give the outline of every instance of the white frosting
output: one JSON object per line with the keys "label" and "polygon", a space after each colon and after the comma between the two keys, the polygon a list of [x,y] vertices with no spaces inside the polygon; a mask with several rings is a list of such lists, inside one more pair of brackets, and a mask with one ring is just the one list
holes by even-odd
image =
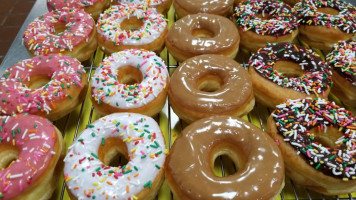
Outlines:
{"label": "white frosting", "polygon": [[[157,123],[151,118],[143,115],[131,113],[116,113],[103,117],[87,127],[70,147],[67,155],[64,160],[65,164],[64,170],[66,185],[73,195],[78,199],[92,199],[94,195],[96,199],[106,199],[108,194],[109,199],[117,198],[115,199],[133,199],[144,187],[149,187],[149,181],[153,182],[165,161],[165,156],[164,151],[166,150],[163,136]],[[123,174],[123,167],[112,167],[104,165],[97,157],[99,146],[102,145],[102,140],[111,137],[119,137],[126,143],[130,159],[126,166]]]}
{"label": "white frosting", "polygon": [[[164,61],[153,52],[142,50],[130,49],[132,50],[126,50],[114,53],[109,57],[105,58],[93,76],[91,82],[92,94],[94,98],[99,104],[104,103],[108,104],[113,107],[124,109],[136,108],[144,106],[152,101],[163,91],[166,86],[167,80],[169,77]],[[142,74],[143,79],[141,83],[133,85],[120,84],[117,79],[118,75],[118,69],[125,66],[129,66],[138,67]]]}
{"label": "white frosting", "polygon": [[[112,42],[116,45],[141,45],[148,44],[158,39],[165,30],[167,26],[167,23],[162,15],[158,13],[155,8],[147,8],[146,6],[137,4],[125,4],[121,5],[114,5],[110,8],[106,10],[104,14],[101,14],[98,20],[97,27],[98,32],[104,39]],[[121,24],[125,19],[135,17],[142,20],[143,24],[138,30],[124,30],[120,28]]]}

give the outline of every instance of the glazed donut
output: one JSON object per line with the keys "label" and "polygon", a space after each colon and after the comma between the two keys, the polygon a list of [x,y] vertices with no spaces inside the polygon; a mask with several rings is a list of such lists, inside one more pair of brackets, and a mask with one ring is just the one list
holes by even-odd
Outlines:
{"label": "glazed donut", "polygon": [[109,7],[110,3],[110,0],[80,0],[82,1],[74,0],[47,0],[47,7],[49,11],[60,9],[61,9],[65,7],[71,8],[84,9],[84,11],[88,13],[96,20],[99,16],[105,9]]}
{"label": "glazed donut", "polygon": [[240,39],[238,32],[234,24],[228,19],[221,16],[209,14],[196,14],[192,15],[188,15],[175,22],[169,30],[165,40],[165,44],[168,50],[177,61],[181,62],[187,59],[198,55],[207,54],[220,54],[232,58],[234,58],[238,52]]}
{"label": "glazed donut", "polygon": [[174,2],[174,6],[176,14],[177,14],[178,18],[181,18],[187,15],[192,14],[202,13],[206,13],[224,16],[227,16],[233,13],[233,8],[234,0],[224,0],[220,1],[210,0],[175,0]]}
{"label": "glazed donut", "polygon": [[249,1],[245,0],[235,8],[234,18],[236,21],[241,39],[241,47],[251,52],[255,52],[259,49],[264,47],[267,43],[271,43],[292,42],[298,33],[297,15],[296,14],[289,5],[277,0],[253,0]]}
{"label": "glazed donut", "polygon": [[65,149],[62,135],[56,127],[46,119],[38,116],[30,115],[20,115],[10,116],[0,116],[0,178],[1,182],[0,193],[0,198],[4,200],[15,199],[49,199],[57,186],[58,180],[60,176],[62,168],[62,160],[65,153]]}
{"label": "glazed donut", "polygon": [[308,0],[304,3],[304,7],[302,2],[297,3],[294,8],[298,12],[300,27],[300,33],[298,36],[302,41],[313,47],[323,50],[331,50],[334,44],[341,40],[347,40],[356,36],[356,8],[352,5],[341,0],[324,0],[318,1],[312,0]]}
{"label": "glazed donut", "polygon": [[114,5],[117,4],[138,4],[145,5],[151,7],[156,8],[159,13],[166,14],[170,8],[171,4],[172,4],[172,0],[112,0],[112,2]]}
{"label": "glazed donut", "polygon": [[271,115],[268,120],[268,132],[277,142],[282,152],[285,163],[287,175],[296,183],[323,194],[328,195],[344,194],[356,191],[356,176],[355,174],[356,164],[355,160],[356,156],[355,151],[356,123],[355,118],[351,112],[323,99],[318,98],[313,100],[307,97],[307,99],[289,100],[282,104],[277,105],[276,109]]}
{"label": "glazed donut", "polygon": [[1,98],[0,109],[1,115],[12,115],[15,113],[28,113],[45,117],[53,121],[61,118],[74,110],[77,105],[81,103],[85,96],[87,88],[87,81],[86,74],[83,67],[79,61],[71,57],[60,54],[52,54],[45,56],[38,56],[24,60],[7,69],[0,79],[0,100]]}
{"label": "glazed donut", "polygon": [[[256,127],[247,122],[237,118],[226,116],[213,116],[196,121],[186,127],[174,143],[167,158],[165,167],[166,171],[165,176],[166,180],[176,197],[181,200],[202,200],[229,199],[233,200],[270,199],[275,199],[284,186],[284,166],[282,156],[277,146],[269,136]],[[223,177],[219,177],[214,174],[214,162],[220,155],[226,155],[231,159],[237,168],[237,172],[228,176]]]}
{"label": "glazed donut", "polygon": [[164,61],[153,52],[142,50],[131,49],[115,53],[114,53],[109,57],[105,58],[93,75],[91,85],[91,99],[96,112],[100,115],[107,115],[116,112],[132,112],[144,114],[152,117],[161,111],[165,103],[169,85],[169,75]]}
{"label": "glazed donut", "polygon": [[208,116],[217,115],[224,115],[241,116],[248,113],[253,109],[255,101],[252,87],[252,83],[247,71],[238,63],[232,59],[221,55],[201,55],[189,59],[183,62],[174,72],[171,78],[171,82],[168,94],[170,104],[174,111],[180,118],[189,123]]}
{"label": "glazed donut", "polygon": [[[64,160],[64,177],[68,193],[72,200],[77,199],[133,199],[153,199],[156,195],[162,184],[164,179],[164,165],[166,157],[166,151],[164,138],[158,124],[151,118],[143,115],[131,113],[116,113],[104,117],[89,125],[80,135],[69,148],[67,155]],[[114,166],[108,164],[120,154],[126,157],[128,163],[124,165]]]}
{"label": "glazed donut", "polygon": [[35,19],[27,28],[23,36],[23,43],[31,56],[42,55],[53,53],[61,53],[76,58],[80,61],[84,61],[90,58],[90,57],[97,48],[97,42],[95,24],[91,16],[82,10],[63,8],[64,9],[52,11]]}
{"label": "glazed donut", "polygon": [[163,49],[164,43],[164,39],[167,33],[167,23],[162,15],[158,13],[156,9],[137,4],[124,4],[120,5],[115,5],[108,9],[99,17],[97,25],[99,46],[105,53],[109,54],[127,49],[145,49],[150,51],[154,51],[158,53]]}
{"label": "glazed donut", "polygon": [[330,68],[313,50],[290,43],[280,43],[278,44],[269,44],[260,50],[255,54],[251,56],[249,63],[249,73],[251,76],[256,100],[260,103],[272,108],[288,99],[293,99],[310,97],[314,98],[316,97],[327,98],[332,85],[331,76],[332,74]]}
{"label": "glazed donut", "polygon": [[344,103],[351,106],[356,106],[356,41],[353,39],[351,39],[347,41],[339,41],[338,44],[334,45],[333,51],[329,53],[326,58],[328,63],[332,68],[333,73],[332,78],[334,84],[331,91],[334,94]]}

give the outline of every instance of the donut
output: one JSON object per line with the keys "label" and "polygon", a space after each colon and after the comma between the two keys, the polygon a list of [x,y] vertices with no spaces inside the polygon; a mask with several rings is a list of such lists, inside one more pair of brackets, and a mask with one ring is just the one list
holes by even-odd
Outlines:
{"label": "donut", "polygon": [[[202,200],[229,199],[234,200],[271,199],[275,199],[284,186],[284,165],[282,156],[277,146],[271,138],[265,133],[248,122],[235,117],[225,116],[213,116],[207,118],[201,119],[189,125],[183,131],[175,141],[166,160],[165,171],[166,169],[165,178],[177,199],[186,200]],[[236,172],[224,177],[219,177],[214,174],[214,162],[218,157],[223,155],[228,156],[233,162],[237,168]]]}
{"label": "donut", "polygon": [[108,8],[110,4],[110,0],[80,0],[82,1],[74,0],[47,0],[47,7],[49,11],[55,10],[57,9],[61,9],[65,7],[71,8],[84,9],[84,11],[90,14],[94,18],[92,19],[97,19],[102,12],[107,8]]}
{"label": "donut", "polygon": [[249,1],[245,0],[240,3],[235,9],[234,17],[241,39],[241,47],[251,52],[255,52],[259,49],[264,47],[267,43],[271,43],[292,42],[298,33],[297,13],[293,11],[291,6],[281,1],[275,0],[253,0]]}
{"label": "donut", "polygon": [[255,101],[252,86],[252,82],[246,70],[238,63],[232,59],[221,55],[215,55],[201,55],[186,60],[175,70],[171,78],[171,84],[168,92],[169,96],[169,102],[173,110],[180,118],[189,123],[208,116],[217,115],[226,115],[241,116],[248,113],[253,109]]}
{"label": "donut", "polygon": [[98,39],[99,46],[105,53],[109,54],[127,49],[145,49],[150,51],[154,51],[158,53],[163,49],[164,43],[164,39],[167,33],[167,23],[162,15],[158,13],[155,8],[151,8],[144,5],[136,4],[123,4],[121,5],[114,5],[105,11],[99,18],[97,23]]}
{"label": "donut", "polygon": [[120,5],[121,4],[138,4],[145,5],[151,7],[156,8],[159,13],[166,14],[170,8],[171,4],[172,4],[172,0],[112,0],[112,4],[116,4]]}
{"label": "donut", "polygon": [[0,179],[1,183],[0,190],[0,199],[4,200],[15,199],[49,199],[56,188],[62,169],[62,160],[65,153],[65,149],[62,135],[56,127],[46,119],[39,116],[19,114],[11,116],[0,116]]}
{"label": "donut", "polygon": [[92,77],[91,86],[91,99],[96,112],[100,115],[107,115],[116,112],[132,112],[144,114],[152,117],[161,111],[165,103],[169,85],[169,75],[164,61],[153,52],[145,50],[130,49],[115,53],[114,53],[109,57],[105,58],[97,69]]}
{"label": "donut", "polygon": [[277,44],[269,44],[259,50],[256,54],[252,55],[249,61],[249,74],[251,75],[255,97],[258,102],[272,108],[288,99],[293,99],[310,97],[314,98],[318,97],[323,98],[327,98],[332,84],[331,77],[332,73],[330,68],[325,62],[321,60],[320,56],[310,49],[289,43],[279,43]]}
{"label": "donut", "polygon": [[332,79],[334,83],[333,88],[332,86],[331,92],[334,94],[347,105],[356,106],[356,43],[355,39],[351,39],[347,41],[340,41],[334,45],[333,50],[328,54],[326,59],[328,63],[331,67],[333,72]]}
{"label": "donut", "polygon": [[[64,177],[67,190],[72,200],[78,199],[153,199],[162,185],[164,177],[164,165],[166,157],[166,151],[164,138],[158,124],[151,118],[140,114],[130,113],[116,113],[104,117],[87,126],[87,127],[73,143],[69,148],[69,150],[64,160]],[[110,162],[116,158],[120,154],[128,160],[127,164],[116,166],[110,165]]]}
{"label": "donut", "polygon": [[286,174],[296,183],[306,187],[308,189],[327,195],[333,195],[344,194],[356,191],[356,177],[355,173],[356,167],[355,141],[356,133],[356,120],[352,113],[332,102],[318,98],[314,99],[308,98],[307,99],[287,100],[286,102],[276,106],[276,110],[272,113],[268,120],[268,132],[272,138],[276,140],[283,155],[286,169]]}
{"label": "donut", "polygon": [[227,16],[233,13],[233,8],[234,0],[224,0],[220,1],[210,0],[175,0],[174,2],[174,6],[176,14],[177,14],[178,18],[181,18],[187,15],[192,14],[202,13],[206,13],[224,16]]}
{"label": "donut", "polygon": [[27,26],[26,30],[23,35],[23,43],[31,56],[42,55],[46,55],[52,53],[61,53],[76,58],[80,61],[84,61],[90,58],[90,57],[97,48],[97,41],[95,25],[94,21],[91,16],[82,10],[64,8],[59,10],[54,10],[43,15],[35,19],[31,24]]}
{"label": "donut", "polygon": [[198,55],[207,54],[220,54],[232,58],[234,58],[238,52],[240,39],[238,32],[234,24],[228,19],[224,17],[216,15],[200,13],[201,14],[196,14],[188,15],[175,22],[169,30],[165,40],[165,44],[168,50],[177,61],[181,62],[187,59]]}
{"label": "donut", "polygon": [[298,36],[300,40],[313,47],[323,50],[331,50],[334,44],[341,40],[347,40],[356,36],[356,8],[351,4],[345,2],[341,0],[306,0],[304,4],[301,2],[297,3],[294,7],[297,12],[300,19],[299,21],[300,25],[299,29],[300,33]]}
{"label": "donut", "polygon": [[28,113],[45,117],[53,121],[61,118],[71,112],[78,105],[82,102],[85,97],[87,86],[87,80],[85,70],[79,61],[66,55],[58,54],[50,54],[46,56],[36,56],[32,58],[21,61],[5,71],[0,80],[0,97],[1,101],[0,106],[0,111],[1,115],[12,115],[18,113]]}

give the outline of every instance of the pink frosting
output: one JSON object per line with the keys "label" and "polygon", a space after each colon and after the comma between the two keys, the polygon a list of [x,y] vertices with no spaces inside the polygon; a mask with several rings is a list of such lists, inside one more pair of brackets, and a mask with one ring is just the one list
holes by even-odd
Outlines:
{"label": "pink frosting", "polygon": [[83,8],[91,6],[100,1],[101,2],[103,2],[103,0],[80,0],[82,1],[74,0],[47,0],[47,7],[49,11],[50,11],[61,8],[65,7],[74,8],[78,8],[83,9]]}
{"label": "pink frosting", "polygon": [[[49,113],[57,108],[53,104],[64,100],[62,99],[70,99],[73,97],[67,92],[67,88],[74,87],[84,87],[81,84],[82,74],[85,73],[84,68],[78,60],[68,56],[60,54],[51,54],[46,56],[37,56],[30,59],[24,60],[7,69],[0,79],[0,111],[2,115],[10,115],[14,113],[25,113],[36,114],[40,111]],[[30,89],[24,84],[27,82],[34,76],[38,76],[39,75],[46,75],[52,79],[45,85],[37,89]]]}
{"label": "pink frosting", "polygon": [[0,169],[0,199],[11,199],[17,196],[27,189],[32,184],[36,182],[44,172],[48,166],[51,159],[54,155],[61,152],[55,152],[53,146],[55,143],[57,138],[54,126],[46,119],[32,115],[19,115],[15,116],[0,116],[0,125],[1,129],[0,134],[0,145],[6,143],[16,146],[19,150],[19,154],[17,160],[10,165],[7,169]]}
{"label": "pink frosting", "polygon": [[[33,22],[29,25],[24,33],[23,38],[23,42],[27,49],[32,52],[36,55],[41,55],[51,53],[58,53],[66,51],[66,52],[71,51],[78,45],[89,40],[89,36],[92,32],[95,25],[93,20],[90,15],[83,10],[79,10],[72,8],[65,8],[63,9],[57,10],[49,12],[46,14],[39,17]],[[64,26],[67,28],[62,33],[54,34],[55,28],[59,26]]]}

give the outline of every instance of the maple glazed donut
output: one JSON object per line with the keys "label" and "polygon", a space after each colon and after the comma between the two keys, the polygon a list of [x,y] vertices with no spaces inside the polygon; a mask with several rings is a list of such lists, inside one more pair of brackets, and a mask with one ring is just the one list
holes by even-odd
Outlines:
{"label": "maple glazed donut", "polygon": [[142,50],[130,49],[115,53],[114,53],[109,57],[105,58],[93,75],[91,85],[92,98],[91,99],[96,112],[100,115],[105,115],[116,112],[132,112],[144,114],[150,116],[155,115],[161,111],[165,103],[169,85],[169,75],[164,61],[153,52]]}
{"label": "maple glazed donut", "polygon": [[242,116],[252,110],[255,102],[252,87],[252,83],[247,71],[238,63],[232,59],[221,55],[215,55],[202,55],[191,58],[183,62],[174,72],[171,78],[171,82],[168,94],[170,104],[176,114],[182,119],[187,122],[192,122],[202,118],[214,115],[225,115]]}
{"label": "maple glazed donut", "polygon": [[318,98],[314,99],[308,98],[307,99],[287,100],[284,104],[277,105],[276,109],[271,115],[268,120],[268,132],[278,143],[284,158],[287,174],[296,183],[323,194],[328,195],[333,195],[350,193],[356,191],[356,164],[355,159],[356,120],[352,113],[334,103]]}
{"label": "maple glazed donut", "polygon": [[28,113],[45,117],[53,121],[61,118],[71,112],[75,107],[81,103],[85,96],[87,88],[87,82],[86,73],[83,67],[79,61],[66,55],[58,54],[52,54],[45,56],[38,56],[24,60],[7,69],[0,79],[0,100],[1,98],[0,109],[1,115],[12,115],[15,113]]}
{"label": "maple glazed donut", "polygon": [[229,19],[217,15],[201,13],[199,14],[188,15],[175,22],[169,30],[165,40],[165,44],[168,50],[177,61],[181,62],[187,59],[198,55],[207,54],[220,54],[232,58],[234,58],[238,52],[240,39],[238,32],[234,24]]}
{"label": "maple glazed donut", "polygon": [[356,106],[356,41],[353,39],[346,41],[339,41],[338,44],[335,44],[333,50],[328,54],[326,59],[328,63],[332,68],[333,73],[332,77],[334,84],[331,91],[334,94],[344,103],[351,106]]}
{"label": "maple glazed donut", "polygon": [[304,4],[301,2],[297,3],[294,7],[297,12],[300,19],[299,21],[300,25],[299,29],[300,33],[298,36],[302,41],[313,47],[323,50],[331,50],[334,44],[341,40],[347,40],[352,38],[356,36],[356,8],[351,4],[345,2],[341,0],[307,0]]}
{"label": "maple glazed donut", "polygon": [[127,49],[145,49],[150,51],[154,51],[158,53],[163,49],[164,43],[164,39],[167,33],[167,23],[164,17],[160,14],[159,14],[155,8],[151,8],[144,5],[136,4],[123,4],[121,5],[114,5],[105,11],[99,18],[97,24],[99,46],[105,53],[109,54]]}
{"label": "maple glazed donut", "polygon": [[228,15],[232,14],[233,8],[234,0],[225,0],[221,1],[209,0],[174,0],[174,5],[175,11],[178,16],[178,18],[181,18],[189,14],[206,13],[224,16],[228,16]]}
{"label": "maple glazed donut", "polygon": [[240,3],[235,9],[234,18],[236,21],[241,39],[241,47],[251,52],[255,52],[259,49],[264,47],[267,43],[271,43],[292,42],[298,33],[297,15],[289,5],[283,2],[276,0],[255,0],[247,1],[247,0]]}
{"label": "maple glazed donut", "polygon": [[47,0],[47,7],[49,11],[60,9],[61,9],[65,7],[71,8],[84,9],[84,11],[90,14],[94,18],[92,19],[97,19],[102,12],[107,8],[108,8],[110,4],[110,0],[80,0],[82,1],[74,0]]}
{"label": "maple glazed donut", "polygon": [[[176,197],[181,200],[204,200],[208,199],[212,200],[219,199],[243,200],[260,199],[275,199],[284,186],[284,165],[282,156],[277,146],[269,136],[258,128],[247,122],[240,119],[228,116],[213,116],[207,118],[201,119],[189,125],[183,131],[175,141],[167,158],[165,167],[166,173],[165,178]],[[214,174],[214,162],[220,155],[226,155],[232,160],[237,169],[235,173],[224,177],[219,177]]]}
{"label": "maple glazed donut", "polygon": [[249,61],[249,73],[251,76],[256,100],[265,105],[272,108],[288,99],[293,99],[310,97],[314,98],[316,97],[327,98],[332,85],[331,76],[332,74],[329,66],[321,60],[320,56],[310,49],[289,43],[281,43],[277,44],[269,44],[265,47],[259,50],[256,54],[252,55]]}
{"label": "maple glazed donut", "polygon": [[46,119],[35,115],[20,115],[10,116],[0,116],[0,175],[1,179],[0,198],[4,200],[15,199],[49,199],[57,186],[58,180],[60,177],[62,165],[62,160],[65,153],[65,149],[62,135],[56,127]]}
{"label": "maple glazed donut", "polygon": [[170,8],[171,4],[172,4],[172,0],[112,0],[112,2],[114,5],[117,4],[136,4],[147,5],[147,6],[155,8],[159,13],[166,14]]}
{"label": "maple glazed donut", "polygon": [[73,8],[62,8],[64,9],[52,11],[35,19],[26,29],[23,36],[23,42],[28,51],[31,56],[42,55],[53,53],[61,53],[76,58],[80,61],[84,61],[90,58],[90,57],[97,48],[97,41],[95,23],[91,16],[82,10],[78,10]]}
{"label": "maple glazed donut", "polygon": [[[130,113],[116,113],[104,117],[87,126],[87,127],[79,136],[69,148],[69,150],[64,160],[64,177],[68,193],[69,193],[72,200],[78,199],[154,199],[164,180],[164,165],[166,158],[166,153],[165,141],[161,131],[158,125],[154,119],[140,114]],[[126,157],[128,161],[126,165],[113,166],[108,164],[113,160],[119,152]]]}

